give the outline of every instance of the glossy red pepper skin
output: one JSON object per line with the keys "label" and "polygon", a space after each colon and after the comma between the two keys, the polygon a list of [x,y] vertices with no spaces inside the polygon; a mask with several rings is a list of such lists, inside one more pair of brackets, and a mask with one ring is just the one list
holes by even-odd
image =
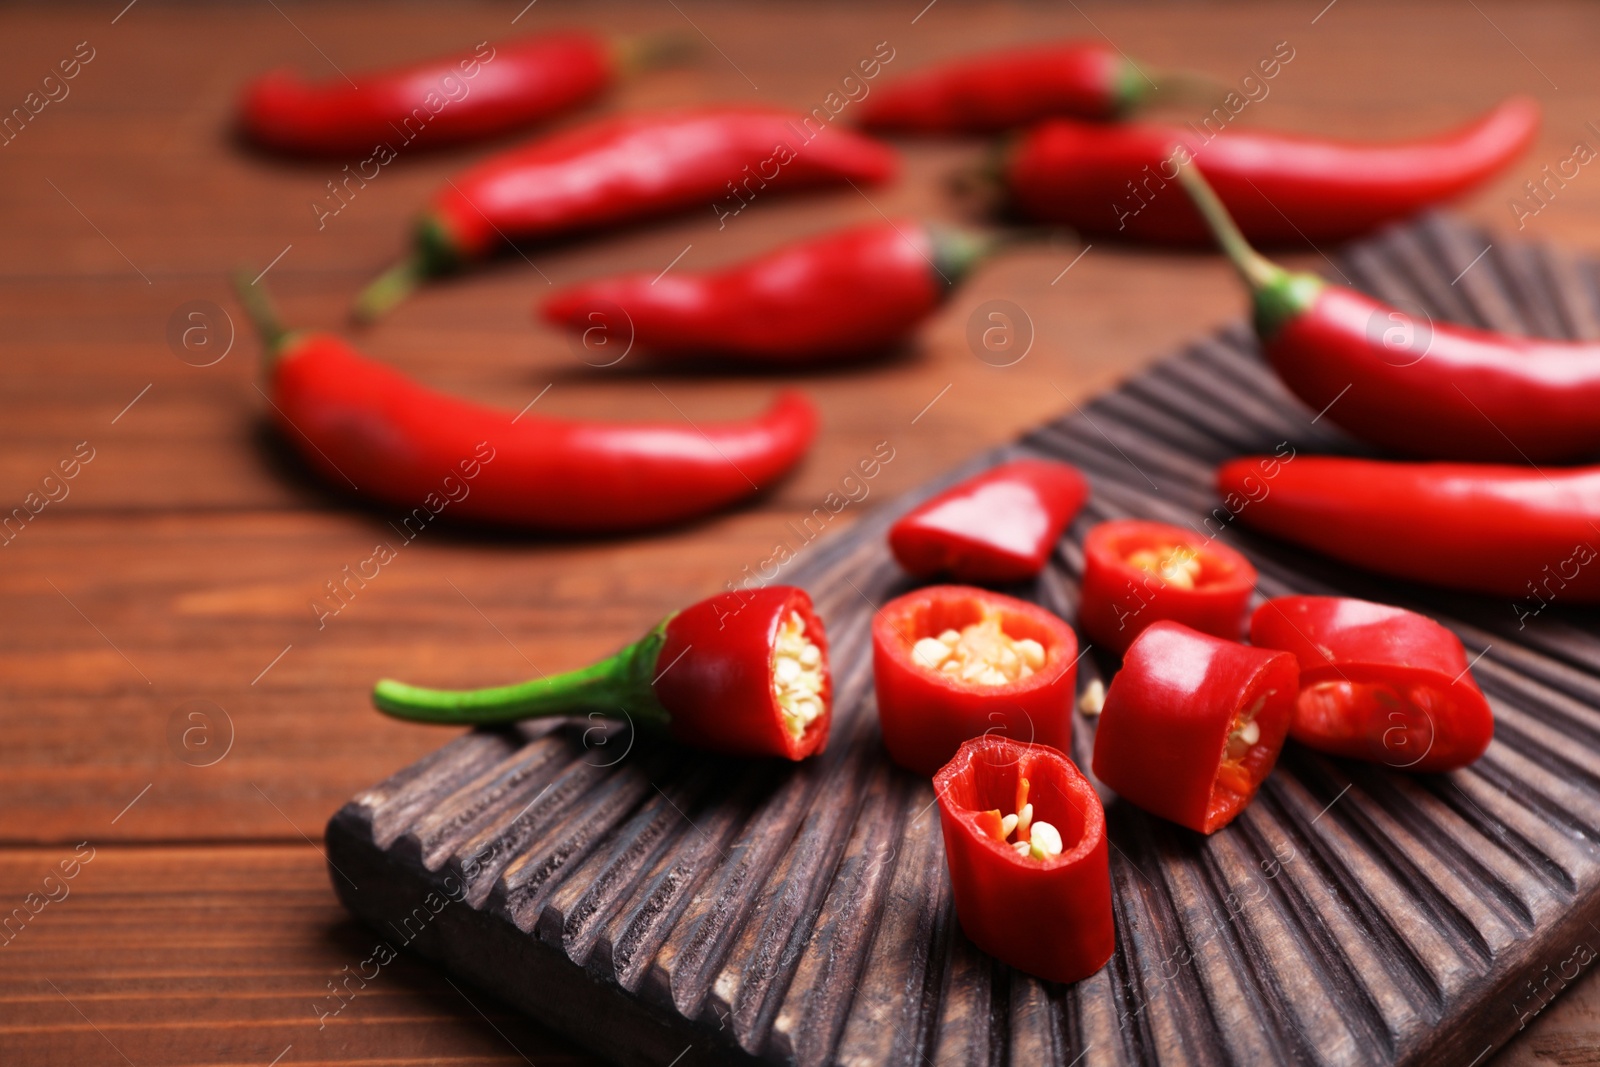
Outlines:
{"label": "glossy red pepper skin", "polygon": [[[988,734],[1069,749],[1078,652],[1077,641],[1070,627],[1054,615],[1030,603],[977,588],[962,586],[929,586],[894,599],[875,614],[872,625],[874,683],[882,738],[892,761],[923,777],[934,774],[966,740]],[[1029,677],[1006,685],[984,685],[965,681],[924,668],[912,660],[911,651],[917,640],[975,623],[987,617],[998,617],[1007,637],[1036,640],[1045,648],[1045,665]]]}
{"label": "glossy red pepper skin", "polygon": [[643,272],[595,280],[560,290],[542,303],[542,314],[550,323],[580,332],[602,327],[608,336],[632,337],[635,348],[676,359],[709,357],[760,364],[814,364],[847,360],[880,353],[904,341],[918,325],[934,313],[985,250],[985,240],[908,218],[831,232],[708,274]]}
{"label": "glossy red pepper skin", "polygon": [[765,413],[749,420],[719,423],[613,423],[549,418],[527,411],[513,413],[436,392],[363,355],[331,334],[286,334],[259,288],[241,282],[240,295],[262,332],[269,354],[266,394],[284,438],[333,486],[384,502],[463,519],[536,530],[592,533],[631,531],[675,523],[713,512],[751,495],[783,475],[803,457],[815,435],[818,420],[812,404],[797,392],[783,392]]}
{"label": "glossy red pepper skin", "polygon": [[991,133],[1014,129],[1054,115],[1103,120],[1123,115],[1139,102],[1149,84],[1132,62],[1101,41],[1067,40],[1041,45],[988,52],[943,63],[882,86],[861,102],[860,122],[874,131],[930,135]]}
{"label": "glossy red pepper skin", "polygon": [[349,79],[337,76],[309,82],[292,70],[274,70],[247,84],[238,105],[241,130],[257,144],[288,154],[323,156],[372,152],[377,145],[408,145],[413,137],[421,147],[432,148],[490,137],[559,116],[597,97],[614,82],[619,71],[619,52],[611,42],[594,34],[578,31],[524,37],[389,70],[353,72]]}
{"label": "glossy red pepper skin", "polygon": [[891,527],[888,536],[890,547],[901,567],[918,578],[943,574],[964,583],[1005,583],[1034,577],[1042,570],[1065,529],[1086,501],[1090,487],[1074,467],[1055,461],[1024,459],[999,465],[942,492],[907,513]]}
{"label": "glossy red pepper skin", "polygon": [[1342,597],[1291,596],[1269,600],[1252,616],[1250,637],[1254,645],[1289,652],[1299,660],[1301,688],[1289,734],[1297,741],[1322,752],[1381,763],[1392,768],[1423,773],[1445,773],[1471,764],[1487,750],[1493,734],[1493,713],[1470,672],[1469,658],[1456,635],[1430,618],[1396,607]]}
{"label": "glossy red pepper skin", "polygon": [[1166,244],[1196,245],[1207,240],[1208,229],[1175,182],[1174,147],[1181,146],[1176,163],[1195,160],[1250,240],[1267,243],[1317,243],[1353,237],[1480,186],[1529,147],[1538,129],[1538,106],[1530,99],[1518,97],[1504,103],[1468,125],[1434,137],[1389,144],[1348,143],[1251,129],[1227,128],[1210,140],[1192,127],[1155,124],[1097,125],[1058,120],[1036,126],[1011,147],[1002,163],[1001,176],[1015,210],[1032,220],[1069,225],[1084,233]]}
{"label": "glossy red pepper skin", "polygon": [[[933,779],[954,901],[962,931],[980,949],[1007,964],[1047,981],[1074,982],[1100,971],[1116,947],[1104,810],[1093,788],[1069,758],[1051,747],[1024,744],[992,735],[966,742]],[[1012,806],[1019,778],[1028,778],[1036,820],[1051,822],[1060,830],[1065,847],[1061,854],[1042,860],[1023,857],[993,835],[988,816]]]}
{"label": "glossy red pepper skin", "polygon": [[1593,416],[1600,399],[1600,344],[1528,339],[1442,323],[1424,322],[1351,289],[1329,284],[1314,276],[1285,270],[1251,248],[1205,179],[1186,167],[1180,179],[1252,293],[1255,328],[1269,361],[1285,385],[1308,406],[1357,437],[1387,449],[1426,458],[1512,462],[1542,462],[1592,456],[1600,447],[1600,421]]}
{"label": "glossy red pepper skin", "polygon": [[[386,679],[374,686],[373,702],[383,712],[405,720],[456,725],[489,725],[552,716],[621,717],[648,730],[664,731],[679,743],[702,750],[743,757],[774,757],[797,761],[825,749],[831,724],[832,686],[825,631],[808,595],[797,587],[771,586],[716,595],[666,618],[639,641],[592,666],[515,685],[468,691],[425,689]],[[779,628],[792,614],[802,620],[806,637],[821,653],[821,712],[796,732],[787,729],[774,686]]]}
{"label": "glossy red pepper skin", "polygon": [[412,258],[376,281],[358,301],[357,314],[368,319],[381,312],[421,278],[448,272],[486,258],[511,241],[540,241],[691,209],[708,210],[725,223],[752,201],[775,193],[827,185],[874,184],[894,176],[898,162],[892,150],[860,134],[834,126],[805,126],[804,116],[764,107],[727,105],[612,116],[548,136],[480,163],[444,184],[418,222]]}
{"label": "glossy red pepper skin", "polygon": [[[1246,558],[1229,547],[1184,528],[1161,523],[1129,519],[1104,522],[1090,530],[1083,543],[1084,563],[1078,620],[1085,637],[1095,645],[1121,654],[1149,625],[1166,619],[1230,641],[1241,637],[1258,573]],[[1130,563],[1129,556],[1141,550],[1160,552],[1164,563],[1172,548],[1198,563],[1201,573],[1189,589]]]}
{"label": "glossy red pepper skin", "polygon": [[[1230,823],[1249,803],[1276,762],[1290,726],[1299,686],[1299,667],[1293,655],[1206,635],[1175,622],[1161,621],[1145,629],[1131,647],[1107,691],[1097,730],[1092,763],[1095,776],[1125,799],[1150,813],[1208,835]],[[1262,701],[1254,717],[1260,736],[1238,760],[1226,759],[1227,741],[1240,711]]]}
{"label": "glossy red pepper skin", "polygon": [[1600,604],[1600,566],[1593,566],[1600,538],[1600,467],[1542,471],[1518,466],[1396,462],[1335,457],[1299,457],[1280,465],[1276,475],[1264,483],[1260,473],[1269,457],[1244,457],[1218,468],[1217,484],[1226,506],[1248,526],[1373,572],[1453,588],[1525,599],[1527,610],[1536,614],[1548,600]]}

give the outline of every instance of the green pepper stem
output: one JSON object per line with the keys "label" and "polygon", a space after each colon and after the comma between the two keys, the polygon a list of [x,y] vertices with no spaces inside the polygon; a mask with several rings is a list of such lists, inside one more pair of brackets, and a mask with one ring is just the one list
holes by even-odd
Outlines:
{"label": "green pepper stem", "polygon": [[249,271],[241,268],[231,276],[236,295],[252,325],[258,334],[266,350],[266,362],[268,367],[277,360],[287,346],[292,335],[284,325],[269,295],[257,282],[251,279]]}
{"label": "green pepper stem", "polygon": [[424,264],[419,258],[409,257],[382,273],[359,294],[352,311],[354,321],[361,324],[371,323],[389,311],[413,291],[427,274]]}
{"label": "green pepper stem", "polygon": [[613,45],[613,56],[617,69],[627,76],[643,71],[679,64],[695,56],[700,49],[697,41],[685,34],[674,31],[668,31],[620,38]]}
{"label": "green pepper stem", "polygon": [[1291,319],[1310,308],[1325,283],[1313,275],[1289,271],[1263,256],[1252,247],[1196,164],[1191,160],[1178,167],[1178,179],[1223,251],[1251,291],[1254,305],[1254,326],[1262,340],[1270,339]]}
{"label": "green pepper stem", "polygon": [[1221,100],[1230,90],[1228,86],[1209,76],[1189,71],[1146,70],[1126,62],[1118,73],[1115,92],[1117,117],[1124,117],[1135,110],[1154,104],[1170,104],[1187,103],[1209,105]]}
{"label": "green pepper stem", "polygon": [[387,714],[410,721],[459,725],[501,724],[531,718],[578,715],[592,713],[664,726],[670,717],[654,695],[653,684],[668,619],[664,621],[643,638],[593,665],[566,673],[534,679],[519,684],[474,690],[440,690],[417,687],[387,678],[376,683],[372,696],[375,707]]}

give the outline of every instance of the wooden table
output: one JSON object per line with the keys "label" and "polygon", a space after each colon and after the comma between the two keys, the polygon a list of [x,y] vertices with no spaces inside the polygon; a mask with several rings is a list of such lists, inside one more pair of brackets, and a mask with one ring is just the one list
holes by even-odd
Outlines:
{"label": "wooden table", "polygon": [[[235,265],[263,271],[294,323],[335,327],[356,287],[394,256],[409,212],[463,157],[401,155],[319,228],[313,208],[343,164],[289,164],[245,153],[226,136],[231,95],[246,74],[279,63],[334,73],[587,17],[619,31],[678,29],[708,42],[696,66],[635,81],[605,105],[623,109],[735,97],[812,108],[884,40],[895,50],[884,78],[964,48],[1053,35],[1101,33],[1152,65],[1195,67],[1235,83],[1284,40],[1295,56],[1239,121],[1383,138],[1446,126],[1514,91],[1541,97],[1549,120],[1535,153],[1462,210],[1509,236],[1518,225],[1507,199],[1582,141],[1600,145],[1591,43],[1600,15],[1584,5],[1477,2],[1409,8],[1359,1],[1200,6],[860,5],[621,4],[574,9],[513,3],[428,11],[375,5],[199,7],[117,3],[8,13],[0,45],[0,109],[19,105],[63,59],[93,57],[0,152],[0,323],[0,515],[12,513],[73,452],[94,457],[0,548],[0,915],[25,909],[0,936],[0,1063],[191,1064],[579,1062],[579,1052],[407,958],[391,964],[336,1016],[318,1019],[330,987],[370,955],[375,937],[346,918],[330,891],[319,842],[324,820],[352,793],[443,742],[444,732],[379,719],[365,693],[381,673],[465,686],[579,664],[762,563],[789,518],[808,511],[882,440],[895,456],[839,524],[981,448],[1004,440],[1241,311],[1240,293],[1217,259],[1062,243],[1017,252],[984,268],[905,356],[800,381],[821,403],[827,432],[800,472],[750,507],[682,530],[602,543],[484,537],[431,528],[320,626],[312,602],[389,533],[386,509],[358,510],[311,483],[263,431],[254,341],[245,334],[222,278]],[[957,218],[938,177],[977,158],[975,145],[913,145],[895,188],[759,202],[719,230],[711,213],[533,255],[420,296],[362,339],[369,351],[441,387],[506,405],[574,415],[703,419],[753,410],[777,383],[760,375],[705,378],[581,364],[560,335],[529,325],[528,305],[551,285],[617,269],[706,268],[836,223],[905,212]],[[1588,978],[1541,1016],[1495,1063],[1592,1062],[1600,1040],[1600,986]],[[1600,255],[1600,179],[1583,170],[1523,221],[1527,235]],[[975,358],[965,337],[974,308],[1002,296],[1026,310],[1038,339],[1025,360],[1001,369]]]}

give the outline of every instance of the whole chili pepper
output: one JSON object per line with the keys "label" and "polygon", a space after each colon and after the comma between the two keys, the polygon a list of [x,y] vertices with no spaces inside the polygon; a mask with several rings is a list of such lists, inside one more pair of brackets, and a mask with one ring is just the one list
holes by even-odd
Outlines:
{"label": "whole chili pepper", "polygon": [[1088,484],[1075,467],[1055,461],[1024,459],[1001,464],[945,490],[907,513],[891,527],[887,538],[899,565],[916,577],[927,578],[941,573],[965,583],[1020,581],[1040,573],[1061,536],[1088,496]]}
{"label": "whole chili pepper", "polygon": [[1249,238],[1265,242],[1335,241],[1358,235],[1479,186],[1527,148],[1538,130],[1538,107],[1531,99],[1514,97],[1467,126],[1435,137],[1389,144],[1346,143],[1266,131],[1155,124],[1102,125],[1056,120],[1037,126],[1005,149],[996,169],[1015,211],[1037,221],[1070,225],[1079,231],[1167,244],[1196,244],[1205,241],[1208,229],[1187,199],[1169,187],[1185,164],[1197,160]]}
{"label": "whole chili pepper", "polygon": [[1493,713],[1474,679],[1460,638],[1432,619],[1397,607],[1342,597],[1291,596],[1269,600],[1251,617],[1250,638],[1255,646],[1290,652],[1300,663],[1300,688],[1289,733],[1296,741],[1323,752],[1381,763],[1389,767],[1421,773],[1447,772],[1469,765],[1485,752],[1493,736]]}
{"label": "whole chili pepper", "polygon": [[1532,339],[1422,321],[1351,289],[1326,283],[1313,275],[1287,271],[1250,248],[1202,176],[1185,166],[1181,179],[1252,293],[1255,328],[1269,362],[1285,385],[1307,404],[1355,436],[1382,447],[1428,458],[1540,462],[1592,455],[1600,446],[1600,344]]}
{"label": "whole chili pepper", "polygon": [[931,585],[888,602],[875,616],[872,625],[874,676],[879,720],[885,747],[894,762],[922,776],[933,775],[967,739],[1000,732],[1016,740],[1069,748],[1078,651],[1075,635],[1063,621],[1036,605],[973,587]]}
{"label": "whole chili pepper", "polygon": [[549,531],[613,532],[665,525],[712,512],[755,493],[795,465],[806,452],[817,428],[816,410],[799,392],[784,392],[764,414],[744,421],[706,424],[607,423],[559,419],[499,410],[436,392],[360,354],[333,335],[285,332],[262,291],[240,278],[240,297],[255,319],[268,351],[268,398],[284,436],[329,483],[380,500],[438,514],[447,506],[454,517]]}
{"label": "whole chili pepper", "polygon": [[1299,669],[1294,655],[1221,639],[1168,620],[1147,627],[1130,647],[1105,696],[1096,736],[1092,764],[1096,778],[1128,801],[1153,814],[1207,835],[1227,825],[1247,806],[1274,765],[1288,732],[1298,692]]}
{"label": "whole chili pepper", "polygon": [[891,149],[859,134],[835,127],[806,125],[803,116],[756,106],[720,106],[608,117],[540,139],[477,164],[441,188],[416,225],[413,255],[374,282],[358,299],[356,315],[369,320],[396,303],[420,281],[486,258],[510,241],[542,240],[701,206],[709,206],[724,224],[770,186],[791,190],[828,184],[875,183],[889,179],[897,168]]}
{"label": "whole chili pepper", "polygon": [[1145,628],[1160,620],[1177,621],[1202,632],[1233,641],[1241,636],[1258,573],[1246,558],[1227,546],[1185,528],[1154,522],[1128,519],[1104,522],[1091,529],[1083,543],[1084,563],[1078,621],[1090,642],[1118,653],[1124,652]]}
{"label": "whole chili pepper", "polygon": [[599,327],[606,333],[628,336],[645,350],[675,357],[714,357],[762,364],[834,362],[874,354],[904,340],[917,325],[935,312],[965,275],[993,249],[999,240],[904,218],[835,231],[708,274],[696,275],[643,272],[586,282],[558,291],[541,305],[546,320],[584,333]]}
{"label": "whole chili pepper", "polygon": [[1116,945],[1104,810],[1094,789],[1070,759],[1055,749],[990,735],[965,742],[933,779],[955,906],[962,930],[978,948],[1013,967],[1049,981],[1074,982],[1096,973],[1109,959]]}
{"label": "whole chili pepper", "polygon": [[999,50],[958,58],[899,79],[862,102],[860,121],[864,127],[878,131],[923,134],[976,134],[1002,132],[1058,115],[1103,121],[1123,116],[1147,102],[1158,89],[1193,89],[1204,82],[1185,74],[1148,74],[1114,47],[1097,40],[1063,40],[1046,44]]}
{"label": "whole chili pepper", "polygon": [[1248,525],[1307,548],[1378,573],[1458,589],[1531,599],[1519,617],[1537,613],[1550,599],[1600,603],[1600,567],[1592,567],[1600,540],[1600,467],[1542,471],[1525,467],[1442,463],[1407,463],[1335,457],[1301,457],[1280,465],[1269,483],[1258,475],[1271,457],[1244,457],[1219,467],[1216,480],[1226,508]]}
{"label": "whole chili pepper", "polygon": [[244,88],[239,105],[240,129],[259,145],[297,155],[333,155],[371,151],[399,140],[407,145],[426,131],[420,145],[434,147],[482,139],[555,117],[593,100],[625,74],[674,53],[675,41],[649,38],[615,41],[582,30],[525,37],[492,45],[486,40],[473,51],[444,56],[398,68],[309,81],[290,70],[275,70],[253,80]]}
{"label": "whole chili pepper", "polygon": [[736,756],[800,759],[824,750],[831,721],[832,688],[826,635],[807,593],[794,586],[768,586],[752,591],[721,593],[668,616],[638,642],[591,666],[514,685],[469,691],[428,690],[385,679],[375,684],[373,703],[388,715],[412,721],[460,725],[496,724],[538,717],[589,715],[626,718],[645,729],[663,730],[679,744]]}

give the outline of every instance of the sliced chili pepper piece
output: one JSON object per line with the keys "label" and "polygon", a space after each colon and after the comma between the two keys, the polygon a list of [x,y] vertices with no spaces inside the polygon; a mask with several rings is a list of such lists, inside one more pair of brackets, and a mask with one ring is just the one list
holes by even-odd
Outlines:
{"label": "sliced chili pepper piece", "polygon": [[756,590],[718,594],[669,616],[636,643],[589,667],[514,685],[469,691],[428,690],[387,679],[376,683],[373,704],[389,715],[412,721],[460,725],[497,724],[539,717],[591,715],[625,719],[648,729],[663,729],[677,742],[700,749],[737,756],[800,759],[824,750],[831,722],[832,689],[826,634],[806,592],[793,586],[768,586]]}
{"label": "sliced chili pepper piece", "polygon": [[[957,917],[966,936],[980,949],[1007,964],[1048,981],[1075,982],[1096,973],[1109,959],[1116,945],[1104,813],[1094,789],[1070,759],[1056,749],[989,735],[965,742],[933,779]],[[1007,841],[1000,806],[1019,809],[1010,816],[1018,842]],[[1025,833],[1020,813],[1024,808],[1032,818]]]}
{"label": "sliced chili pepper piece", "polygon": [[998,50],[957,58],[916,72],[877,89],[862,105],[859,119],[864,127],[880,131],[931,135],[992,133],[1018,128],[1049,117],[1064,116],[1101,120],[1122,117],[1150,99],[1159,87],[1171,95],[1209,82],[1183,74],[1149,74],[1112,46],[1098,40],[1066,40],[1031,46]]}
{"label": "sliced chili pepper piece", "polygon": [[524,37],[395,68],[308,81],[292,70],[274,70],[253,80],[243,90],[238,107],[240,127],[247,137],[264,147],[295,155],[333,155],[417,147],[432,148],[487,138],[555,117],[593,100],[625,74],[682,51],[676,38],[647,38],[613,41],[590,32],[574,31]]}
{"label": "sliced chili pepper piece", "polygon": [[892,761],[918,774],[931,776],[966,740],[988,733],[1065,748],[1071,743],[1071,705],[1075,691],[1077,642],[1070,626],[1042,608],[1017,599],[967,586],[930,586],[892,600],[875,615],[872,627],[874,675],[879,719],[884,742]]}
{"label": "sliced chili pepper piece", "polygon": [[[1524,598],[1525,611],[1513,605],[1519,617],[1537,613],[1549,602],[1600,603],[1600,566],[1593,566],[1600,540],[1600,467],[1537,470],[1522,466],[1397,462],[1307,455],[1285,462],[1275,457],[1243,457],[1220,467],[1216,479],[1226,507],[1249,526],[1374,572],[1452,588]],[[1268,480],[1261,473],[1276,470]]]}
{"label": "sliced chili pepper piece", "polygon": [[366,357],[332,335],[285,332],[262,291],[240,279],[240,295],[261,330],[268,353],[268,398],[285,439],[331,484],[374,499],[428,511],[425,521],[448,508],[451,517],[549,531],[616,532],[671,524],[719,510],[768,486],[802,459],[816,433],[816,411],[800,392],[783,392],[766,412],[748,420],[720,423],[611,423],[558,419],[491,408],[433,391]]}
{"label": "sliced chili pepper piece", "polygon": [[1089,492],[1087,482],[1073,466],[1053,461],[1026,459],[1002,464],[945,490],[906,514],[891,527],[887,538],[899,565],[918,578],[946,574],[961,582],[1012,582],[1035,576],[1041,571],[1065,529],[1082,506]]}
{"label": "sliced chili pepper piece", "polygon": [[1485,752],[1493,736],[1493,713],[1473,677],[1461,639],[1436,621],[1397,607],[1343,597],[1291,596],[1268,600],[1251,618],[1250,637],[1254,645],[1290,652],[1300,663],[1300,691],[1289,733],[1299,742],[1322,752],[1377,762],[1393,768],[1421,773],[1446,772],[1469,765]]}
{"label": "sliced chili pepper piece", "polygon": [[1388,144],[1345,142],[1252,129],[1228,128],[1219,133],[1166,124],[1091,124],[1062,119],[1042,123],[1002,150],[997,172],[1015,210],[1031,220],[1069,225],[1083,233],[1169,244],[1200,244],[1209,236],[1205,223],[1179,190],[1171,186],[1183,164],[1197,160],[1248,237],[1255,241],[1299,244],[1347,239],[1457,196],[1484,183],[1527,149],[1538,131],[1539,107],[1532,99],[1517,96],[1459,129],[1428,138]]}
{"label": "sliced chili pepper piece", "polygon": [[374,282],[356,301],[357,318],[373,319],[405,296],[420,281],[490,257],[509,242],[543,240],[707,206],[724,222],[770,189],[788,191],[831,184],[883,182],[893,176],[898,164],[892,149],[848,129],[806,123],[804,115],[754,106],[716,106],[609,117],[543,138],[480,163],[446,183],[416,224],[413,255]]}
{"label": "sliced chili pepper piece", "polygon": [[1083,543],[1084,563],[1078,623],[1090,643],[1122,654],[1146,627],[1160,620],[1172,620],[1208,634],[1231,640],[1241,636],[1258,573],[1246,558],[1229,547],[1184,528],[1156,522],[1129,519],[1108,521],[1091,529]]}
{"label": "sliced chili pepper piece", "polygon": [[601,327],[608,334],[628,336],[643,350],[679,358],[716,358],[765,364],[837,362],[880,353],[903,340],[942,305],[952,290],[1000,240],[902,218],[835,231],[708,274],[643,272],[586,282],[557,292],[541,305],[548,321],[579,332]]}
{"label": "sliced chili pepper piece", "polygon": [[1289,729],[1299,688],[1299,669],[1295,656],[1219,638],[1171,621],[1160,621],[1146,628],[1133,643],[1107,691],[1096,735],[1092,764],[1096,778],[1128,801],[1150,813],[1208,835],[1230,823],[1249,803],[1274,766]]}
{"label": "sliced chili pepper piece", "polygon": [[1269,362],[1285,385],[1301,400],[1356,437],[1384,448],[1426,458],[1536,462],[1591,456],[1600,446],[1600,343],[1531,339],[1418,319],[1356,291],[1280,267],[1251,249],[1201,174],[1185,166],[1182,180],[1252,294],[1255,328]]}

